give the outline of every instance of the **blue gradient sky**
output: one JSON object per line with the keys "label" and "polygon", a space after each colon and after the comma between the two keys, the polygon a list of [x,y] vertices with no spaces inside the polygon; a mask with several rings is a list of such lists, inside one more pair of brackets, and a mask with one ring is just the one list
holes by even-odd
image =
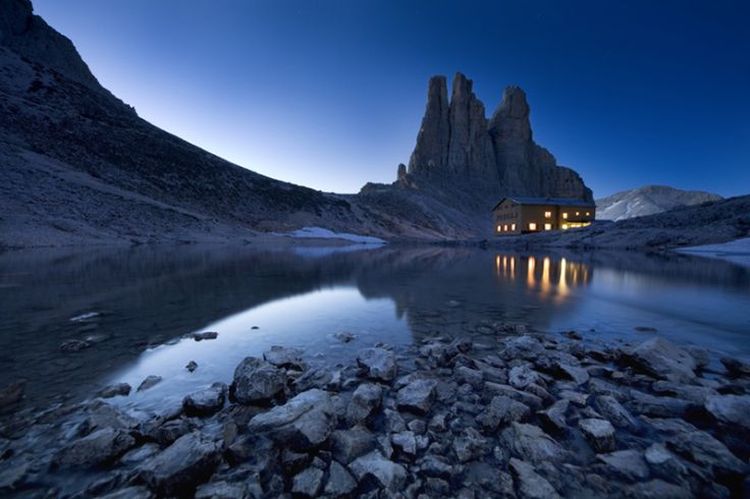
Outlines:
{"label": "blue gradient sky", "polygon": [[520,84],[529,94],[535,139],[554,153],[560,163],[576,168],[598,197],[645,184],[658,183],[731,195],[750,193],[750,3],[743,1],[523,1],[471,2],[342,0],[338,1],[146,0],[34,0],[35,11],[61,32],[71,38],[99,80],[151,122],[222,157],[269,176],[325,190],[355,192],[367,181],[392,182],[398,162],[408,162],[424,109],[428,76],[462,71],[475,81],[475,90],[491,115],[507,84]]}

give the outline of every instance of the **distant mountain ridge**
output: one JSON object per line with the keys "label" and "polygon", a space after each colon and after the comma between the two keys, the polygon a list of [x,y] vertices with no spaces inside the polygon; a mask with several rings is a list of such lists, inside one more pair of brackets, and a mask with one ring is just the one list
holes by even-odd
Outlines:
{"label": "distant mountain ridge", "polygon": [[706,202],[724,199],[719,195],[702,191],[688,191],[660,185],[649,185],[634,189],[620,192],[607,197],[596,200],[597,210],[597,219],[618,221],[660,213],[679,207],[698,205]]}

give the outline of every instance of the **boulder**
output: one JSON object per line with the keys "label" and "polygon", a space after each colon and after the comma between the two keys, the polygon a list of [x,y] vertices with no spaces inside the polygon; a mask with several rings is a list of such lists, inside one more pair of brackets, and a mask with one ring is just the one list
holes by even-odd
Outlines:
{"label": "boulder", "polygon": [[248,492],[247,486],[243,483],[235,483],[224,481],[220,481],[216,482],[212,482],[201,485],[196,490],[194,499],[231,499],[251,497]]}
{"label": "boulder", "polygon": [[225,384],[217,382],[213,384],[209,387],[194,393],[186,396],[183,400],[183,406],[185,414],[189,416],[207,416],[218,412],[224,405],[227,388]]}
{"label": "boulder", "polygon": [[397,396],[397,406],[400,410],[404,410],[420,414],[427,414],[429,411],[435,398],[435,393],[437,382],[430,379],[422,379],[413,381],[398,391]]}
{"label": "boulder", "polygon": [[98,394],[99,397],[104,398],[111,398],[117,396],[128,396],[131,390],[131,386],[127,383],[118,383],[116,384],[110,385],[101,390]]}
{"label": "boulder", "polygon": [[367,479],[373,479],[382,488],[391,493],[401,492],[406,484],[408,477],[408,473],[404,467],[385,458],[380,452],[376,450],[358,458],[349,465],[349,469],[360,483]]}
{"label": "boulder", "polygon": [[280,368],[302,371],[306,370],[306,365],[302,359],[302,350],[295,348],[291,348],[280,346],[272,346],[270,350],[264,352],[263,357],[268,363]]}
{"label": "boulder", "polygon": [[346,419],[348,424],[352,425],[369,420],[372,415],[377,411],[381,404],[383,394],[383,390],[381,386],[373,383],[363,383],[357,387],[353,394],[346,411]]}
{"label": "boulder", "polygon": [[579,420],[579,428],[596,452],[606,452],[614,450],[615,446],[615,429],[609,421],[603,419],[591,418],[588,418]]}
{"label": "boulder", "polygon": [[631,399],[629,403],[635,412],[649,416],[664,418],[683,417],[686,413],[691,404],[690,402],[682,399],[671,397],[658,397],[632,389],[629,392]]}
{"label": "boulder", "polygon": [[744,362],[738,359],[727,357],[722,357],[720,360],[731,377],[735,377],[750,376],[750,363]]}
{"label": "boulder", "polygon": [[661,443],[653,443],[645,450],[644,457],[650,468],[655,476],[670,481],[681,481],[687,473],[687,468],[680,460]]}
{"label": "boulder", "polygon": [[391,442],[394,448],[398,450],[402,454],[409,456],[415,456],[417,452],[417,441],[414,432],[408,430],[397,433],[391,434]]}
{"label": "boulder", "polygon": [[689,352],[660,337],[655,337],[641,343],[633,348],[623,349],[620,358],[621,362],[654,377],[676,382],[690,382],[696,377],[694,372],[697,367],[695,360]]}
{"label": "boulder", "polygon": [[738,427],[750,433],[750,395],[716,395],[707,397],[704,407],[709,414],[717,421],[722,424],[728,425],[733,428]]}
{"label": "boulder", "polygon": [[514,458],[510,458],[510,468],[517,482],[519,496],[524,499],[559,499],[560,496],[552,485],[535,471],[532,465],[524,461]]}
{"label": "boulder", "polygon": [[476,416],[476,420],[486,431],[493,432],[497,430],[501,425],[505,425],[515,421],[520,421],[526,419],[531,412],[529,407],[508,397],[501,395],[493,397],[493,398],[485,410]]}
{"label": "boulder", "polygon": [[325,495],[336,498],[341,497],[345,497],[352,493],[357,486],[357,482],[351,474],[346,468],[336,461],[332,461],[329,468],[329,476],[324,491]]}
{"label": "boulder", "polygon": [[561,433],[567,430],[566,414],[570,405],[570,401],[566,399],[562,399],[555,402],[552,406],[545,410],[537,412],[543,427],[548,430],[554,432]]}
{"label": "boulder", "polygon": [[670,437],[667,441],[667,446],[676,453],[689,459],[703,467],[718,473],[742,474],[747,472],[747,465],[739,459],[722,443],[704,431],[692,431],[678,433]]}
{"label": "boulder", "polygon": [[162,381],[162,377],[157,375],[149,375],[144,379],[138,387],[136,392],[140,392],[151,388]]}
{"label": "boulder", "polygon": [[482,457],[487,451],[488,441],[472,427],[463,429],[457,437],[453,441],[453,450],[456,457],[461,464]]}
{"label": "boulder", "polygon": [[293,477],[291,491],[295,496],[310,497],[317,497],[322,487],[323,483],[324,471],[315,467],[309,467]]}
{"label": "boulder", "polygon": [[544,348],[540,341],[534,337],[526,335],[514,337],[504,340],[504,349],[503,356],[507,359],[520,359],[533,360],[539,356],[544,350]]}
{"label": "boulder", "polygon": [[500,395],[505,396],[522,403],[534,409],[541,409],[543,405],[543,400],[536,395],[520,390],[516,389],[509,385],[502,384],[491,382],[485,382],[483,392],[487,395]]}
{"label": "boulder", "polygon": [[604,463],[607,475],[611,475],[618,479],[623,479],[629,481],[639,481],[644,480],[649,477],[649,468],[641,452],[636,450],[629,449],[603,454],[597,455],[597,460]]}
{"label": "boulder", "polygon": [[387,382],[391,381],[396,377],[397,371],[397,367],[394,353],[382,348],[375,347],[362,350],[357,357],[357,363],[363,369],[366,376],[372,379],[381,380]]}
{"label": "boulder", "polygon": [[562,461],[566,456],[566,452],[557,442],[538,427],[533,425],[514,422],[502,432],[502,438],[504,443],[513,453],[524,460],[535,464],[547,461],[556,462]]}
{"label": "boulder", "polygon": [[163,451],[139,466],[139,476],[150,488],[159,494],[166,495],[187,495],[191,493],[196,485],[206,480],[214,471],[220,460],[219,448],[217,444],[204,438],[200,433],[194,432],[182,436]]}
{"label": "boulder", "polygon": [[231,391],[232,395],[239,403],[250,404],[265,403],[277,397],[285,392],[287,379],[284,371],[256,357],[246,357],[235,369]]}
{"label": "boulder", "polygon": [[106,464],[114,461],[129,449],[135,445],[135,439],[126,431],[110,428],[101,428],[73,442],[62,449],[53,460],[53,464],[61,468],[88,468]]}
{"label": "boulder", "polygon": [[334,428],[336,423],[335,411],[332,402],[328,393],[318,389],[312,389],[301,393],[289,400],[286,404],[272,408],[267,412],[256,415],[249,421],[247,429],[251,433],[266,433],[279,445],[299,451],[306,451],[317,447],[327,440]]}
{"label": "boulder", "polygon": [[376,440],[374,435],[364,427],[357,425],[350,429],[346,430],[335,430],[330,437],[330,448],[333,454],[334,459],[344,464],[348,464],[358,457],[374,449]]}
{"label": "boulder", "polygon": [[516,389],[523,389],[532,384],[539,384],[543,381],[540,375],[526,364],[518,366],[516,366],[510,369],[508,376],[509,384]]}
{"label": "boulder", "polygon": [[640,425],[634,416],[613,397],[606,395],[600,395],[595,397],[594,402],[594,406],[602,416],[603,416],[615,426],[619,428],[627,429],[632,432],[639,430]]}
{"label": "boulder", "polygon": [[210,331],[206,331],[208,332],[197,332],[192,334],[192,338],[197,342],[205,340],[212,340],[217,338],[218,336],[218,332]]}

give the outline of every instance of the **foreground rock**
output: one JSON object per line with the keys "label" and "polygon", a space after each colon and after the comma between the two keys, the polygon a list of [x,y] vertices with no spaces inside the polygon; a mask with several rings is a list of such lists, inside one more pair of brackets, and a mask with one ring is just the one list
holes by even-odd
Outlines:
{"label": "foreground rock", "polygon": [[245,404],[266,403],[285,392],[287,379],[285,372],[265,361],[254,357],[247,357],[235,369],[231,392],[234,398],[239,402]]}
{"label": "foreground rock", "polygon": [[395,359],[395,355],[391,352],[382,348],[369,348],[360,352],[357,358],[357,362],[363,369],[366,376],[370,378],[388,382],[394,379],[397,373],[397,367]]}
{"label": "foreground rock", "polygon": [[692,355],[687,351],[662,338],[657,337],[647,340],[633,348],[624,351],[621,357],[622,361],[655,377],[677,382],[689,382],[694,379],[697,366],[696,362]]}
{"label": "foreground rock", "polygon": [[267,433],[274,441],[283,446],[298,451],[306,451],[316,448],[326,441],[333,430],[335,425],[333,404],[327,392],[317,389],[313,389],[299,394],[284,404],[252,418],[248,425],[248,432],[253,433]]}
{"label": "foreground rock", "polygon": [[160,494],[167,495],[182,495],[189,494],[200,483],[206,480],[213,473],[220,460],[218,445],[206,439],[195,431],[181,437],[161,453],[144,463],[140,469],[139,476],[151,489]]}

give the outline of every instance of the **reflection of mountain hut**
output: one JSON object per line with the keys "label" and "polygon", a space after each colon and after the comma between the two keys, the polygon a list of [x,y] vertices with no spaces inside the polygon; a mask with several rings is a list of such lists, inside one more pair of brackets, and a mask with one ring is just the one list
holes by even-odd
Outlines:
{"label": "reflection of mountain hut", "polygon": [[585,263],[570,261],[565,258],[553,259],[547,256],[543,257],[507,255],[498,255],[494,258],[497,275],[510,280],[522,280],[528,288],[538,288],[544,293],[550,292],[562,297],[566,296],[570,288],[588,285],[591,278],[591,268]]}
{"label": "reflection of mountain hut", "polygon": [[596,207],[594,203],[578,199],[527,197],[505,197],[493,208],[494,226],[495,235],[532,233],[544,231],[563,230],[588,226],[594,220]]}

